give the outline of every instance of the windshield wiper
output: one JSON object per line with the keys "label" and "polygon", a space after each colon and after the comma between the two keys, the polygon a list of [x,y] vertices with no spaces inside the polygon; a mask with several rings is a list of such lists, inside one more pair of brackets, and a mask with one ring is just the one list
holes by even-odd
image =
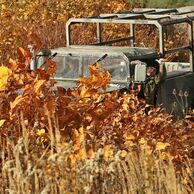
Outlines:
{"label": "windshield wiper", "polygon": [[93,65],[93,66],[105,59],[108,55],[109,54],[106,54],[104,55],[91,65]]}

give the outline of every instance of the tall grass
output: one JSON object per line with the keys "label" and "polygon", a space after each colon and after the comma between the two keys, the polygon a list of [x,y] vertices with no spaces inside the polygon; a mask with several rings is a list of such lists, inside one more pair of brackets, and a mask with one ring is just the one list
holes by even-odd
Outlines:
{"label": "tall grass", "polygon": [[[64,143],[56,124],[49,125],[50,130],[49,139],[50,139],[46,145],[42,142],[42,136],[38,141],[29,137],[29,133],[21,114],[20,119],[21,132],[20,137],[17,142],[14,142],[14,137],[11,135],[5,139],[1,138],[0,143],[1,162],[0,181],[1,185],[0,190],[1,194],[7,193],[16,194],[39,194],[78,193],[120,193],[132,194],[143,193],[147,194],[152,193],[167,194],[186,194],[192,192],[192,181],[190,175],[191,169],[187,165],[187,171],[182,171],[183,176],[176,173],[174,166],[169,156],[165,161],[160,156],[161,153],[157,155],[153,155],[150,151],[150,147],[145,144],[137,149],[141,152],[137,152],[132,149],[128,152],[115,148],[106,152],[103,148],[98,149],[93,155],[81,157],[76,159],[76,153],[73,147],[73,142],[68,142]],[[84,136],[80,148],[84,148]],[[52,117],[48,117],[52,121]]]}

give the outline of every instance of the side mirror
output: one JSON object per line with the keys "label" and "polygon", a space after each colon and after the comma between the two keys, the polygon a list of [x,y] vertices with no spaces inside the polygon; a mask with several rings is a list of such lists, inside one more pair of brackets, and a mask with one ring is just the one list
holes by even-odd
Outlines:
{"label": "side mirror", "polygon": [[140,63],[136,65],[135,68],[134,81],[137,82],[144,82],[146,79],[146,64],[144,63]]}

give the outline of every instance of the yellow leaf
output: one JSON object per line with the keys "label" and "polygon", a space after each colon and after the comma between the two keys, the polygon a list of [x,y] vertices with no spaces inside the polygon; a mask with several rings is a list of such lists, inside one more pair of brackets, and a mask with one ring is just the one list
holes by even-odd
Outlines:
{"label": "yellow leaf", "polygon": [[169,154],[165,152],[161,152],[160,155],[161,159],[164,160],[169,160],[169,156],[171,156]]}
{"label": "yellow leaf", "polygon": [[124,143],[126,147],[126,148],[133,147],[135,145],[133,141],[129,140],[130,141],[127,141]]}
{"label": "yellow leaf", "polygon": [[73,132],[73,139],[76,144],[79,145],[83,142],[84,142],[84,135],[82,126],[79,130],[79,131],[75,129]]}
{"label": "yellow leaf", "polygon": [[4,124],[6,120],[5,119],[1,119],[0,122],[0,127],[4,125],[2,124]]}
{"label": "yellow leaf", "polygon": [[4,66],[0,66],[0,91],[1,91],[5,90],[7,83],[8,78],[10,73],[10,69]]}
{"label": "yellow leaf", "polygon": [[88,94],[89,89],[87,87],[83,86],[81,90],[80,97],[82,98],[86,97],[90,97],[89,92]]}
{"label": "yellow leaf", "polygon": [[127,103],[123,103],[122,106],[123,109],[127,111],[128,111],[128,104]]}
{"label": "yellow leaf", "polygon": [[139,141],[140,144],[144,145],[146,142],[144,138],[141,138]]}
{"label": "yellow leaf", "polygon": [[12,110],[13,109],[22,101],[23,101],[24,98],[21,96],[17,96],[15,100],[12,102],[10,102],[10,106]]}
{"label": "yellow leaf", "polygon": [[10,71],[8,67],[4,66],[0,66],[0,79],[4,77],[7,77],[9,75]]}
{"label": "yellow leaf", "polygon": [[45,134],[45,129],[38,129],[36,132],[36,134],[40,136],[44,134]]}
{"label": "yellow leaf", "polygon": [[76,158],[75,155],[72,154],[68,157],[71,167],[74,167],[75,166],[77,161],[76,162]]}
{"label": "yellow leaf", "polygon": [[104,157],[105,161],[106,161],[110,160],[113,156],[113,152],[114,153],[112,148],[111,145],[108,145],[104,147]]}
{"label": "yellow leaf", "polygon": [[79,156],[77,156],[79,160],[86,159],[87,155],[85,151],[85,149],[81,148],[80,150],[79,148],[78,155]]}
{"label": "yellow leaf", "polygon": [[126,140],[134,140],[136,138],[132,135],[127,135],[126,138]]}
{"label": "yellow leaf", "polygon": [[6,6],[3,4],[2,3],[1,9],[4,10],[6,9]]}
{"label": "yellow leaf", "polygon": [[123,150],[122,150],[120,154],[121,157],[124,158],[127,156],[127,151]]}
{"label": "yellow leaf", "polygon": [[46,80],[38,80],[35,84],[34,86],[35,92],[39,92],[38,91],[43,84],[44,84]]}
{"label": "yellow leaf", "polygon": [[164,149],[168,146],[170,146],[170,144],[169,143],[157,142],[156,146],[156,150],[158,150],[159,151]]}
{"label": "yellow leaf", "polygon": [[143,145],[142,149],[143,148],[145,152],[145,153],[147,156],[152,154],[152,150],[151,146],[147,145]]}

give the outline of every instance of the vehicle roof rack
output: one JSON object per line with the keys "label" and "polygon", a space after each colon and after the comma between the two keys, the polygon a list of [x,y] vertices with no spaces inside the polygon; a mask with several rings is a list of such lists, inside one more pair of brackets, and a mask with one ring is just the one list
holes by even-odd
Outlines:
{"label": "vehicle roof rack", "polygon": [[[193,30],[194,22],[194,7],[186,7],[170,9],[165,9],[143,8],[137,8],[127,11],[120,12],[116,13],[105,13],[95,17],[89,18],[70,18],[66,24],[66,40],[67,46],[71,46],[71,26],[75,24],[86,23],[96,23],[96,42],[91,45],[109,45],[114,43],[123,41],[130,40],[131,46],[134,46],[135,42],[135,25],[139,24],[146,25],[154,25],[158,28],[159,34],[159,51],[161,56],[164,57],[166,54],[183,50],[189,50],[190,58],[190,62],[192,65],[191,69],[194,71],[194,28]],[[169,50],[165,50],[164,45],[164,34],[166,26],[177,24],[181,24],[182,23],[188,23],[188,33],[189,45],[183,47],[177,48],[173,48]],[[123,37],[116,39],[106,41],[102,42],[102,35],[101,24],[129,24],[130,31],[130,35],[126,37]]]}

